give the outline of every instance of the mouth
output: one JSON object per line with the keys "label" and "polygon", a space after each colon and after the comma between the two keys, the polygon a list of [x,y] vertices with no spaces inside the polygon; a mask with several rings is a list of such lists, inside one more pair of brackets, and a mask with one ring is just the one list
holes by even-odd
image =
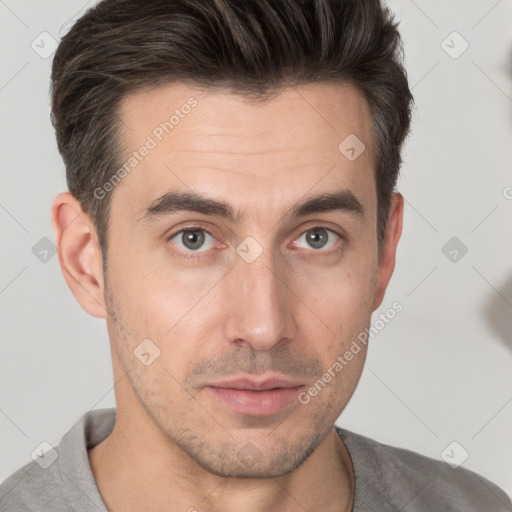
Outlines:
{"label": "mouth", "polygon": [[298,403],[297,396],[306,386],[302,383],[284,378],[269,378],[261,380],[246,377],[213,383],[205,386],[205,390],[216,400],[226,406],[232,411],[242,415],[257,416],[270,416],[276,414],[284,409],[294,401]]}

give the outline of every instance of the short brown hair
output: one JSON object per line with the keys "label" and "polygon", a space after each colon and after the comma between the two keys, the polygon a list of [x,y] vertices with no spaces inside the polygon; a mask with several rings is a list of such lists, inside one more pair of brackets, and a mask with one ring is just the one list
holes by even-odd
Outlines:
{"label": "short brown hair", "polygon": [[58,146],[66,167],[67,185],[95,225],[106,268],[107,235],[111,192],[99,200],[93,192],[111,178],[121,165],[121,141],[117,111],[121,99],[127,94],[165,83],[179,82],[194,86],[225,90],[255,99],[265,99],[286,87],[314,83],[350,83],[363,93],[369,105],[373,122],[375,169],[377,192],[377,234],[379,253],[384,241],[391,196],[395,187],[401,162],[401,147],[409,131],[413,101],[403,63],[403,50],[397,23],[388,9],[378,0],[103,0],[85,13],[62,39],[54,57],[52,71],[52,122],[55,128]]}

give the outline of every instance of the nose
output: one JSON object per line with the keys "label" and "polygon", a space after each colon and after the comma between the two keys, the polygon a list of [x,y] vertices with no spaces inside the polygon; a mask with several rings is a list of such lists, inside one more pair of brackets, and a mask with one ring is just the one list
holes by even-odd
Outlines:
{"label": "nose", "polygon": [[229,274],[227,286],[229,297],[227,301],[225,332],[226,339],[241,346],[245,344],[250,344],[254,350],[267,351],[281,342],[289,341],[295,338],[297,327],[294,315],[298,301],[289,286],[287,273],[284,267],[276,265],[269,250],[265,250],[254,262],[248,263],[241,258],[235,263],[235,267]]}

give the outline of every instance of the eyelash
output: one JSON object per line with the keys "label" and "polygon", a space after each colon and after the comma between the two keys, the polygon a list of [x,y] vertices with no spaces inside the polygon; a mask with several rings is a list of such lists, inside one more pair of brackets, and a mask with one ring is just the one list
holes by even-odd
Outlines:
{"label": "eyelash", "polygon": [[[169,242],[175,237],[187,231],[200,231],[208,234],[215,239],[215,237],[209,230],[202,227],[191,225],[193,226],[188,226],[168,236],[166,240]],[[345,236],[332,229],[325,226],[318,225],[307,229],[299,234],[294,241],[298,239],[307,232],[317,229],[323,229],[338,236],[341,241],[345,241]],[[211,251],[182,251],[176,248],[176,252],[178,252],[181,257],[192,259],[204,257],[206,253]],[[338,242],[335,247],[328,250],[310,250],[314,253],[316,252],[318,256],[322,255],[339,253],[344,248],[343,244]]]}

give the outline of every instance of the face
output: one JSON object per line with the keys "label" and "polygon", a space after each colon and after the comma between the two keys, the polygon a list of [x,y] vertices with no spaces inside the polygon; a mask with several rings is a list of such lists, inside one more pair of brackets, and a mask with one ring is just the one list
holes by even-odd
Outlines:
{"label": "face", "polygon": [[[378,275],[376,224],[377,199],[372,150],[373,144],[370,112],[364,98],[350,86],[316,85],[286,90],[266,103],[249,103],[230,93],[206,92],[175,84],[126,97],[120,108],[127,166],[112,194],[108,240],[108,266],[105,295],[115,374],[127,376],[117,389],[118,414],[140,424],[142,415],[162,437],[210,472],[223,476],[278,476],[295,469],[321,443],[348,402],[359,380],[366,353],[365,346],[338,372],[332,367],[369,324],[375,304]],[[357,159],[348,159],[337,146],[352,133],[367,146]],[[242,377],[267,390],[243,390],[247,383],[227,383]],[[330,369],[331,380],[309,392]]]}

